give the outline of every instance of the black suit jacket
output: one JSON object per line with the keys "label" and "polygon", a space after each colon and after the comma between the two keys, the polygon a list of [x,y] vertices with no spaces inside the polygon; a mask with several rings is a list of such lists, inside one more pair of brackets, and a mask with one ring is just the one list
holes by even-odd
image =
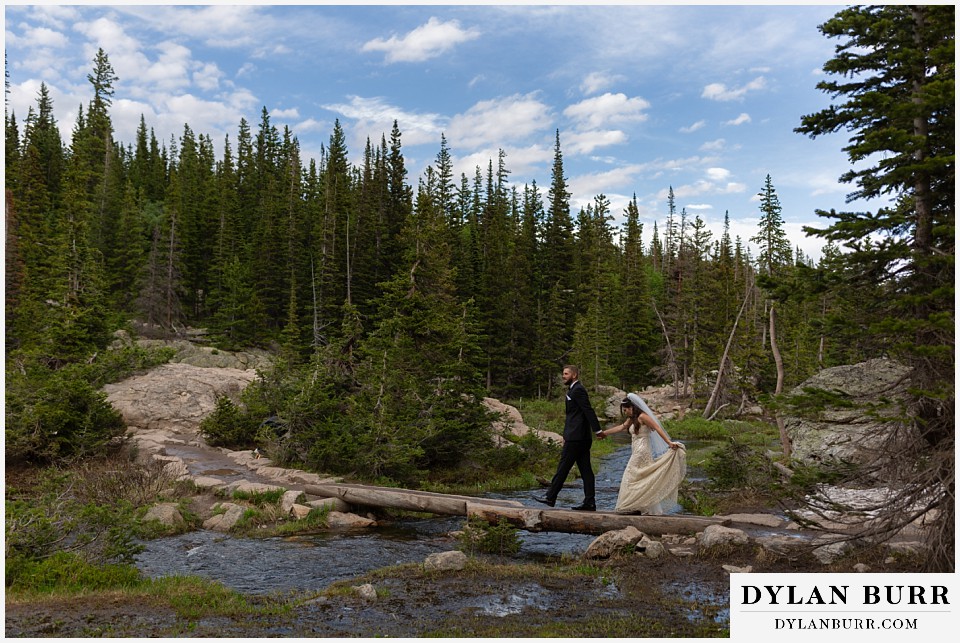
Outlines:
{"label": "black suit jacket", "polygon": [[563,437],[565,441],[592,441],[593,435],[601,430],[600,424],[595,412],[590,403],[586,389],[580,382],[576,381],[571,385],[566,394],[565,409],[566,413]]}

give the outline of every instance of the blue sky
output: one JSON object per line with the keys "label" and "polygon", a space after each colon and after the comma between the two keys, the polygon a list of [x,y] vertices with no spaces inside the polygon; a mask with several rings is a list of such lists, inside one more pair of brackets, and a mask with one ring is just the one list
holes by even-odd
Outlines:
{"label": "blue sky", "polygon": [[79,106],[88,104],[92,90],[86,78],[98,47],[106,51],[118,77],[112,110],[116,140],[131,143],[142,113],[162,143],[181,135],[186,122],[196,134],[210,135],[219,148],[227,134],[234,145],[241,117],[256,129],[264,106],[277,127],[289,126],[300,142],[304,158],[318,157],[339,118],[354,162],[359,160],[368,137],[376,144],[397,119],[412,186],[425,166],[435,162],[442,132],[455,161],[456,174],[471,177],[503,148],[512,185],[536,181],[544,194],[549,186],[555,133],[558,129],[574,213],[603,193],[618,223],[628,200],[636,194],[648,243],[655,220],[664,225],[667,189],[673,186],[677,207],[702,217],[717,236],[729,211],[732,233],[745,242],[757,232],[758,194],[770,173],[792,243],[818,258],[821,241],[803,236],[802,225],[824,225],[814,209],[875,210],[877,203],[845,203],[851,187],[836,180],[849,166],[843,151],[845,132],[813,140],[793,132],[802,115],[827,107],[830,98],[815,88],[836,44],[816,29],[840,9],[841,5],[434,5],[90,5],[53,6],[7,3],[4,8],[9,90],[6,104],[22,124],[42,82],[49,88],[66,142]]}

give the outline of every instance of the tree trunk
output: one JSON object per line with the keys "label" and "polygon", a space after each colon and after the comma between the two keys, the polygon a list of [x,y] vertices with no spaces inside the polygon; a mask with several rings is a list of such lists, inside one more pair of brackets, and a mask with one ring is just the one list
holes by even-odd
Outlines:
{"label": "tree trunk", "polygon": [[[777,370],[777,382],[774,394],[778,396],[782,393],[784,377],[784,368],[776,337],[776,322],[775,305],[771,301],[769,313],[769,329],[771,347],[775,361]],[[783,420],[779,412],[775,411],[774,413],[780,436],[784,454],[789,459],[792,454],[792,450],[789,438],[786,432]]]}
{"label": "tree trunk", "polygon": [[717,401],[721,385],[724,372],[724,367],[727,362],[730,349],[741,317],[749,300],[750,288],[748,287],[742,304],[735,319],[733,326],[727,340],[723,354],[721,358],[716,381],[706,406],[703,411],[703,417],[710,417],[711,413]]}
{"label": "tree trunk", "polygon": [[654,310],[660,322],[667,347],[668,353],[668,358],[670,362],[675,394],[674,397],[679,397],[679,392],[678,371],[677,362],[670,341],[668,332],[662,317],[660,314],[655,302],[655,299],[651,299]]}
{"label": "tree trunk", "polygon": [[347,484],[320,484],[304,486],[305,492],[316,496],[340,498],[349,504],[389,508],[446,515],[456,515],[480,518],[495,525],[502,519],[517,527],[530,531],[551,531],[569,533],[601,534],[607,531],[632,526],[647,534],[684,533],[691,534],[701,531],[711,524],[729,525],[729,519],[693,516],[645,516],[623,515],[607,512],[583,512],[559,509],[544,509],[526,506],[517,501],[491,499],[434,493],[414,490]]}

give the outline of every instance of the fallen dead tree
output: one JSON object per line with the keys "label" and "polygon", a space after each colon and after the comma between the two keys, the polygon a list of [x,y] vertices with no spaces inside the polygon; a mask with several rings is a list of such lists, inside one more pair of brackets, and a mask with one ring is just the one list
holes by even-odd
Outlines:
{"label": "fallen dead tree", "polygon": [[610,512],[585,512],[561,509],[531,508],[517,501],[488,499],[394,488],[344,484],[323,484],[304,487],[307,493],[319,496],[340,498],[349,504],[448,515],[456,515],[479,518],[494,525],[504,520],[514,526],[529,531],[548,531],[570,533],[597,534],[632,526],[649,535],[678,534],[693,534],[713,524],[727,525],[728,519],[680,515],[655,516],[623,515]]}

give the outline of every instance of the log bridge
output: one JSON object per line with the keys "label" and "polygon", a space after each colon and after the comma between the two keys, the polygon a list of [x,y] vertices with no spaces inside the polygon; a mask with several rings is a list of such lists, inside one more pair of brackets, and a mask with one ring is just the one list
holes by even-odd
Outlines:
{"label": "log bridge", "polygon": [[665,534],[694,534],[713,524],[728,525],[730,519],[680,515],[653,516],[649,515],[623,515],[604,511],[590,512],[576,511],[557,508],[538,508],[526,506],[516,500],[500,500],[395,488],[348,484],[306,485],[305,492],[320,497],[339,498],[350,505],[397,509],[408,511],[479,518],[491,524],[497,524],[501,519],[518,528],[532,532],[547,531],[598,535],[608,531],[632,526],[649,535],[661,536]]}

